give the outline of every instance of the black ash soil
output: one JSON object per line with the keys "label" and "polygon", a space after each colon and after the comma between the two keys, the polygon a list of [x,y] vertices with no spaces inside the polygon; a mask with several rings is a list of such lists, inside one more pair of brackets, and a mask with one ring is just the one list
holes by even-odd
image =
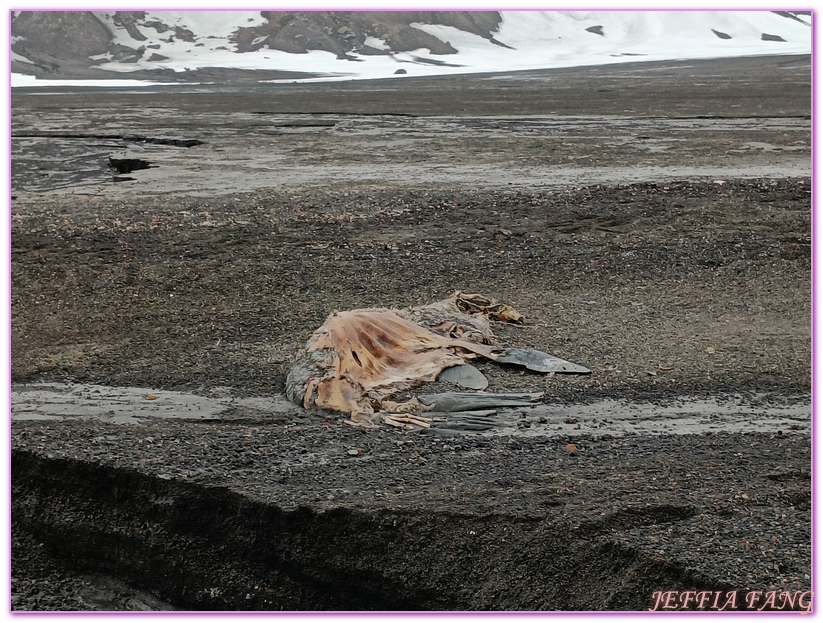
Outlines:
{"label": "black ash soil", "polygon": [[646,184],[534,192],[407,189],[346,191],[293,189],[205,199],[159,197],[112,203],[105,200],[44,198],[14,214],[12,238],[13,380],[50,380],[194,390],[226,385],[248,394],[279,393],[292,358],[331,311],[372,306],[403,307],[437,300],[456,290],[485,293],[515,306],[528,319],[524,326],[495,325],[502,341],[543,349],[594,370],[590,378],[524,376],[489,365],[493,389],[548,389],[550,397],[657,396],[744,391],[808,392],[810,379],[810,184],[808,179]]}
{"label": "black ash soil", "polygon": [[[800,435],[725,434],[589,440],[570,433],[566,440],[407,436],[392,430],[362,431],[297,414],[287,421],[238,424],[153,426],[99,425],[78,430],[76,426],[31,424],[17,428],[13,469],[22,483],[14,493],[14,511],[48,551],[74,568],[106,573],[184,609],[460,610],[643,609],[651,607],[654,590],[808,590],[810,550],[808,530],[810,461],[808,438]],[[14,551],[13,566],[25,575],[16,584],[22,610],[42,583],[22,546]]]}
{"label": "black ash soil", "polygon": [[[545,402],[569,403],[610,397],[675,402],[682,397],[721,395],[745,401],[807,400],[810,390],[811,185],[808,176],[738,179],[728,176],[592,185],[476,188],[459,184],[334,182],[200,196],[183,193],[98,195],[20,193],[12,202],[11,239],[12,382],[60,381],[265,396],[281,392],[291,358],[332,310],[371,306],[402,307],[430,302],[457,290],[487,294],[516,307],[528,319],[523,326],[495,325],[502,342],[535,347],[591,368],[591,377],[545,377],[485,364],[493,391],[546,391]],[[96,422],[19,422],[12,425],[13,608],[22,610],[167,608],[214,609],[645,609],[659,589],[804,590],[810,587],[810,441],[808,432],[787,426],[781,434],[758,433],[588,439],[569,425],[567,438],[447,436],[351,429],[336,416],[295,410],[274,421],[247,410],[223,421],[113,425]],[[649,86],[618,93],[631,103],[619,109],[583,88],[591,71],[562,72],[566,108],[597,114],[731,115],[739,103],[742,116],[808,116],[808,74],[802,83],[802,59],[767,59],[762,66],[772,83],[740,78],[736,92],[700,100],[675,68],[659,72],[658,93]],[[397,112],[410,101],[372,92],[373,84],[293,92],[289,105],[307,112],[324,92],[334,106]],[[472,114],[504,114],[496,98],[521,93],[499,88],[506,80],[468,79]],[[92,94],[12,101],[22,115],[35,100],[87,112],[97,105]],[[261,105],[232,94],[195,99],[204,112]],[[539,91],[557,94],[550,80],[527,82],[522,107],[537,106]],[[758,65],[750,59],[711,66],[745,77]],[[429,80],[423,90],[440,94],[440,114],[453,114],[454,98]],[[602,89],[624,84],[602,69]],[[429,97],[423,114],[437,114],[436,98]],[[175,96],[151,95],[169,104]]]}

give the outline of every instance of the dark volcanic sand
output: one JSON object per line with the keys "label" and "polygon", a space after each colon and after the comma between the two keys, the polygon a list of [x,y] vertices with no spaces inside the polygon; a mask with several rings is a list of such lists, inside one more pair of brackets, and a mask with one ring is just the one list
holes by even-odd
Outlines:
{"label": "dark volcanic sand", "polygon": [[[539,348],[593,369],[590,377],[546,377],[485,365],[493,391],[546,391],[545,402],[570,404],[617,397],[670,404],[693,397],[720,396],[754,404],[808,401],[810,389],[810,220],[808,56],[660,64],[444,79],[279,87],[255,92],[12,94],[13,158],[40,166],[17,167],[12,205],[12,383],[59,381],[265,397],[281,392],[290,360],[331,310],[371,306],[407,306],[433,301],[456,289],[487,294],[516,307],[528,318],[524,327],[495,326],[503,342]],[[363,431],[296,409],[275,419],[247,410],[215,422],[149,422],[139,426],[75,420],[13,423],[13,608],[18,609],[184,608],[195,609],[645,609],[655,589],[804,590],[810,588],[810,436],[802,425],[782,431],[611,438],[568,437],[455,435],[431,436],[386,429]],[[114,183],[106,160],[124,149],[149,149],[156,167],[130,173],[134,181]],[[187,148],[110,137],[194,138],[206,143]],[[362,116],[410,112],[415,122],[397,126]],[[59,165],[61,144],[86,157],[83,167]],[[254,112],[277,113],[277,126],[262,129]],[[306,124],[306,112],[334,113],[325,124]],[[574,171],[600,178],[600,184],[574,183]],[[620,179],[632,166],[646,171],[639,179]]]}

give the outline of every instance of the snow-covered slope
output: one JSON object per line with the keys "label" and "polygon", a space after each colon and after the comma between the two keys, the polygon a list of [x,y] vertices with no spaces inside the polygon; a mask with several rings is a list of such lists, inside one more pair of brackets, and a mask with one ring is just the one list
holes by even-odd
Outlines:
{"label": "snow-covered slope", "polygon": [[[36,12],[15,12],[12,23],[12,85],[53,84],[53,78],[147,79],[155,74],[158,81],[186,79],[187,73],[204,68],[298,72],[313,74],[308,80],[329,80],[385,78],[400,74],[416,76],[566,67],[624,62],[783,54],[807,54],[811,52],[811,15],[766,11],[643,11],[523,11],[481,12],[303,12],[209,11],[85,12],[74,12],[78,27],[88,30],[88,46],[59,38],[64,34]],[[46,36],[40,23],[53,29]]]}

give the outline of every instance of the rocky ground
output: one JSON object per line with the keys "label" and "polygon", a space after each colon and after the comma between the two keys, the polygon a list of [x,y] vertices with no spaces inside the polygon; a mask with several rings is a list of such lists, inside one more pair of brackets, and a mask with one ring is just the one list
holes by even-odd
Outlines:
{"label": "rocky ground", "polygon": [[[494,296],[527,316],[524,326],[495,325],[502,342],[539,348],[592,369],[586,378],[525,374],[490,364],[482,366],[494,391],[544,391],[546,405],[596,405],[608,398],[669,409],[704,397],[745,406],[808,405],[810,390],[810,151],[808,59],[780,57],[465,77],[461,99],[440,79],[355,84],[272,87],[245,97],[230,88],[189,92],[13,94],[12,307],[12,381],[19,392],[34,382],[83,383],[263,400],[281,393],[291,359],[331,310],[371,306],[401,307],[431,302],[457,289]],[[115,424],[103,418],[20,418],[12,425],[12,605],[19,610],[152,609],[441,610],[646,609],[655,590],[807,590],[810,586],[810,442],[808,418],[757,430],[670,430],[662,434],[595,435],[561,420],[553,433],[529,434],[525,425],[506,434],[351,429],[335,416],[288,408],[276,414],[245,405],[216,418]],[[107,160],[125,154],[151,162],[119,183]],[[164,144],[156,139],[198,139],[193,146]],[[531,419],[525,410],[505,417]]]}

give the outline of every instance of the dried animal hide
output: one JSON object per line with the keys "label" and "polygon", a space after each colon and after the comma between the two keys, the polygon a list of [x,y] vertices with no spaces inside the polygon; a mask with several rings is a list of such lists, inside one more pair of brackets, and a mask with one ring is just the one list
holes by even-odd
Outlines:
{"label": "dried animal hide", "polygon": [[364,424],[373,424],[377,411],[387,408],[394,412],[399,410],[397,404],[385,400],[394,394],[436,380],[441,371],[477,357],[496,359],[505,354],[502,349],[493,345],[494,338],[488,316],[521,323],[523,318],[515,309],[479,295],[467,295],[457,292],[446,300],[405,311],[386,309],[364,309],[332,313],[313,335],[287,377],[286,392],[290,400],[307,408],[314,406],[349,413],[353,421]]}
{"label": "dried animal hide", "polygon": [[463,339],[468,339],[486,344],[493,344],[496,338],[491,330],[490,319],[516,323],[523,323],[524,317],[511,306],[501,304],[492,299],[476,294],[467,294],[457,291],[448,298],[428,305],[415,307],[408,310],[396,312],[401,316],[416,323],[429,328],[438,333]]}

